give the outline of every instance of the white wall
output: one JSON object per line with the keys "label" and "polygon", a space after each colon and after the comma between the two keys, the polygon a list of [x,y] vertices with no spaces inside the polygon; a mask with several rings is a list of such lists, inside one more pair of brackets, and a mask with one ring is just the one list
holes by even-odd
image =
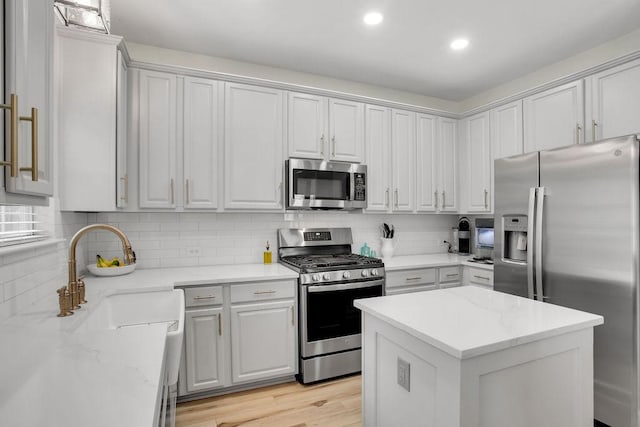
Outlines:
{"label": "white wall", "polygon": [[[457,215],[375,215],[351,213],[333,213],[321,212],[296,215],[296,221],[284,221],[284,214],[232,213],[107,213],[89,214],[89,222],[107,223],[118,227],[126,232],[138,257],[139,268],[147,268],[227,264],[261,263],[265,244],[268,239],[276,261],[277,246],[276,233],[278,228],[301,227],[352,227],[354,240],[353,249],[357,254],[365,242],[380,255],[380,227],[384,221],[395,226],[397,239],[396,255],[403,255],[446,252],[446,247],[441,241],[451,239],[451,229],[457,223]],[[103,232],[88,234],[87,259],[92,261],[97,253],[104,257],[122,256],[121,242],[113,235]],[[199,255],[192,255],[194,250],[199,251]]]}
{"label": "white wall", "polygon": [[216,72],[268,80],[357,95],[445,111],[453,112],[457,111],[457,103],[448,100],[356,82],[337,79],[319,75],[221,58],[127,42],[126,45],[132,60],[157,64],[162,64]]}

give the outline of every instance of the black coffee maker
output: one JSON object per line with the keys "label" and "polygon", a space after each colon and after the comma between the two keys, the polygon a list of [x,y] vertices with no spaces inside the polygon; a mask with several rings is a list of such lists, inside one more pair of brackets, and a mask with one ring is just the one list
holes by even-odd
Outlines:
{"label": "black coffee maker", "polygon": [[461,217],[458,222],[458,253],[461,255],[467,255],[471,253],[470,246],[471,241],[470,226],[470,220],[466,217]]}

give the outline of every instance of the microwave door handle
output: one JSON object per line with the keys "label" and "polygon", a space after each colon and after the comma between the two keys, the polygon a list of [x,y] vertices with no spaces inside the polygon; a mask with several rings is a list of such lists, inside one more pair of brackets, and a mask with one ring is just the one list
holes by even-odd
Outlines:
{"label": "microwave door handle", "polygon": [[535,212],[536,192],[536,188],[530,188],[529,195],[528,215],[527,236],[527,294],[528,298],[533,299],[535,298],[534,273],[534,232]]}

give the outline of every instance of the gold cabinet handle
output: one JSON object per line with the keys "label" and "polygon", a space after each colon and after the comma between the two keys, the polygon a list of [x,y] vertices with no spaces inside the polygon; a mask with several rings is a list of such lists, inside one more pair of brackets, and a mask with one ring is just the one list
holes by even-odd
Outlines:
{"label": "gold cabinet handle", "polygon": [[442,191],[442,204],[441,209],[445,209],[446,206],[445,201],[445,191]]}
{"label": "gold cabinet handle", "polygon": [[446,277],[456,277],[460,274],[458,273],[449,273],[451,274],[446,274]]}
{"label": "gold cabinet handle", "polygon": [[408,277],[404,280],[409,281],[420,280],[423,278],[421,277]]}
{"label": "gold cabinet handle", "polygon": [[324,156],[325,138],[324,134],[322,134],[320,138],[321,146],[321,155]]}
{"label": "gold cabinet handle", "polygon": [[592,119],[592,142],[597,140],[596,129],[598,125],[598,124],[595,119]]}
{"label": "gold cabinet handle", "polygon": [[333,152],[332,153],[332,157],[335,158],[336,154],[336,145],[335,134],[332,138],[332,148]]}
{"label": "gold cabinet handle", "polygon": [[203,300],[214,299],[217,297],[214,295],[210,295],[206,296],[197,296],[193,297],[193,300]]}
{"label": "gold cabinet handle", "polygon": [[294,307],[292,306],[290,307],[291,311],[291,323],[293,327],[294,325]]}
{"label": "gold cabinet handle", "polygon": [[272,294],[276,293],[276,291],[272,290],[268,291],[255,291],[254,293],[255,295]]}
{"label": "gold cabinet handle", "polygon": [[221,313],[218,313],[218,333],[220,337],[222,334],[222,318]]}
{"label": "gold cabinet handle", "polygon": [[122,196],[119,198],[125,202],[125,203],[128,202],[128,174],[125,174],[124,176],[119,179],[122,181],[123,181],[123,196]]}
{"label": "gold cabinet handle", "polygon": [[385,194],[385,206],[388,207],[389,207],[389,192],[390,192],[389,188],[387,188]]}
{"label": "gold cabinet handle", "polygon": [[32,134],[31,138],[32,158],[32,163],[31,167],[23,167],[18,170],[23,171],[31,171],[32,181],[37,182],[38,180],[38,108],[31,108],[31,116],[22,116],[18,118],[22,121],[30,121]]}
{"label": "gold cabinet handle", "polygon": [[488,192],[485,188],[484,190],[484,205],[485,209],[488,209]]}
{"label": "gold cabinet handle", "polygon": [[4,104],[0,105],[0,108],[5,109],[10,111],[10,160],[0,162],[0,166],[10,166],[10,176],[14,178],[18,176],[18,102],[17,95],[11,93],[9,104]]}
{"label": "gold cabinet handle", "polygon": [[185,191],[186,199],[186,204],[189,205],[190,203],[190,192],[189,179],[186,179],[186,187]]}
{"label": "gold cabinet handle", "polygon": [[394,201],[394,203],[396,208],[398,208],[399,201],[398,200],[399,198],[398,193],[398,189],[396,188],[394,192],[395,203]]}
{"label": "gold cabinet handle", "polygon": [[172,206],[175,202],[174,193],[174,180],[172,177],[170,180],[170,203]]}
{"label": "gold cabinet handle", "polygon": [[472,277],[479,279],[487,280],[488,282],[489,278],[490,277],[486,277],[475,275]]}
{"label": "gold cabinet handle", "polygon": [[437,190],[435,191],[434,192],[434,208],[437,209],[438,207],[438,194]]}
{"label": "gold cabinet handle", "polygon": [[580,135],[582,128],[578,122],[576,125],[576,144],[580,144]]}

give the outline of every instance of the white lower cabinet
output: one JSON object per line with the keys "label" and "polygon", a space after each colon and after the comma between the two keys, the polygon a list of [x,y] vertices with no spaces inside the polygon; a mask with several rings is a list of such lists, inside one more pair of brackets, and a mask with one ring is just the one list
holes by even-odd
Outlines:
{"label": "white lower cabinet", "polygon": [[232,381],[236,383],[260,380],[272,377],[295,373],[296,360],[295,341],[295,305],[293,300],[269,302],[235,305],[231,305],[232,363]]}
{"label": "white lower cabinet", "polygon": [[179,383],[179,396],[211,391],[216,393],[220,389],[237,385],[245,387],[253,382],[292,376],[297,373],[297,309],[295,297],[296,280],[279,280],[247,283],[189,287],[185,288],[186,311],[185,316],[185,336]]}
{"label": "white lower cabinet", "polygon": [[444,267],[419,268],[396,271],[390,271],[386,272],[386,295],[393,295],[405,293],[426,291],[461,286],[461,272],[459,266]]}
{"label": "white lower cabinet", "polygon": [[462,274],[459,266],[453,266],[451,267],[443,267],[439,268],[439,272],[438,279],[439,288],[442,289],[454,287],[461,286]]}
{"label": "white lower cabinet", "polygon": [[223,307],[185,310],[185,341],[186,391],[190,393],[221,387],[226,384],[225,372],[224,353],[226,349],[224,336],[222,332]]}
{"label": "white lower cabinet", "polygon": [[483,287],[493,289],[493,271],[487,269],[465,266],[463,274],[463,281],[464,285],[471,285]]}

